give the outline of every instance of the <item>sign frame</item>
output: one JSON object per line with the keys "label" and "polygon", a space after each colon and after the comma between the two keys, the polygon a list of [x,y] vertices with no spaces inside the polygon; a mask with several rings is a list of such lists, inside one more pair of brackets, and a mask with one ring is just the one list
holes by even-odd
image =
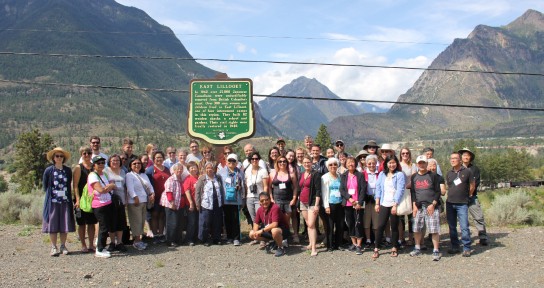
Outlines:
{"label": "sign frame", "polygon": [[[218,145],[226,145],[235,143],[240,140],[253,137],[256,131],[256,125],[255,112],[253,98],[253,83],[251,79],[247,78],[228,78],[226,79],[194,79],[190,81],[189,88],[190,94],[188,111],[187,116],[187,132],[190,137],[201,139],[211,144]],[[232,120],[238,117],[238,121]],[[241,123],[245,125],[238,125]]]}

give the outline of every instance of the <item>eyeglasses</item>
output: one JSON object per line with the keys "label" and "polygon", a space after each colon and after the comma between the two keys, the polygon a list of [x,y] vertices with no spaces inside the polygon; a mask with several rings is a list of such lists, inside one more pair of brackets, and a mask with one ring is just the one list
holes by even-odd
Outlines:
{"label": "eyeglasses", "polygon": [[285,164],[288,162],[285,160],[280,160],[282,161],[277,161],[278,164]]}
{"label": "eyeglasses", "polygon": [[100,142],[94,141],[90,143],[93,145],[97,145],[101,143]]}
{"label": "eyeglasses", "polygon": [[235,163],[238,161],[234,159],[228,159],[228,162],[231,163]]}
{"label": "eyeglasses", "polygon": [[262,203],[270,201],[271,200],[267,198],[265,199],[260,199],[259,202]]}
{"label": "eyeglasses", "polygon": [[261,159],[257,158],[251,158],[251,161],[258,161]]}
{"label": "eyeglasses", "polygon": [[105,161],[99,161],[94,164],[101,165],[105,165]]}
{"label": "eyeglasses", "polygon": [[64,158],[64,155],[62,154],[57,154],[53,157],[58,158]]}
{"label": "eyeglasses", "polygon": [[402,152],[401,155],[410,155],[410,153],[408,152]]}
{"label": "eyeglasses", "polygon": [[334,166],[338,166],[338,164],[336,163],[332,163],[328,165],[329,167]]}

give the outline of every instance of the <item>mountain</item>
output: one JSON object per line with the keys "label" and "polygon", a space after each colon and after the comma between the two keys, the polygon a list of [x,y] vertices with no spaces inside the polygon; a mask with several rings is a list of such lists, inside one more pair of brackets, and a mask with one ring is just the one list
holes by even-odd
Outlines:
{"label": "mountain", "polygon": [[[79,87],[54,85],[25,85],[12,82],[0,82],[0,147],[5,146],[21,131],[31,126],[42,129],[54,135],[64,136],[97,134],[103,136],[129,135],[151,133],[185,133],[189,97],[187,92],[190,79],[196,78],[214,78],[217,72],[196,62],[180,41],[169,28],[158,23],[141,10],[121,5],[112,0],[0,0],[0,51],[20,53],[37,53],[43,55],[0,55],[0,80],[25,81],[45,83],[60,83],[89,85],[112,88]],[[278,130],[271,126],[258,114],[256,135],[268,135]],[[80,55],[92,55],[87,57],[75,56],[52,56],[43,54]],[[165,89],[165,91],[137,90],[144,88]],[[169,59],[150,59],[150,57],[163,57]],[[99,56],[130,56],[116,58]]]}
{"label": "mountain", "polygon": [[[499,109],[485,109],[406,105],[394,104],[386,114],[366,114],[354,117],[340,117],[330,122],[329,129],[333,138],[349,139],[354,142],[363,143],[370,138],[380,141],[399,141],[420,138],[438,138],[540,135],[544,133],[544,119],[541,112],[528,112]],[[491,27],[479,24],[466,39],[457,39],[430,64],[430,69],[445,69],[532,73],[541,73],[544,62],[544,15],[536,10],[529,10],[520,17],[504,27]],[[398,98],[399,102],[434,103],[461,105],[538,108],[543,108],[544,82],[542,76],[518,75],[508,75],[496,73],[475,73],[426,70],[409,90]]]}
{"label": "mountain", "polygon": [[[303,139],[306,134],[314,135],[322,123],[328,123],[335,118],[339,116],[349,116],[363,113],[363,110],[358,106],[352,103],[337,101],[307,100],[287,99],[267,97],[259,103],[263,112],[264,117],[283,132],[285,136],[294,139]],[[340,98],[315,79],[310,79],[302,76],[289,83],[270,96],[290,96],[319,98],[340,99]]]}
{"label": "mountain", "polygon": [[359,104],[359,106],[363,111],[367,111],[369,113],[384,113],[390,110],[387,108],[382,108],[378,106],[368,103],[363,102]]}

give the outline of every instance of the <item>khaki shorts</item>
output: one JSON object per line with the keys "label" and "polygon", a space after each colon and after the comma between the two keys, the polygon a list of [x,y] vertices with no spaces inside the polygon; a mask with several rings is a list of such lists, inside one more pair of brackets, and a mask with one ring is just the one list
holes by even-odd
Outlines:
{"label": "khaki shorts", "polygon": [[375,203],[368,202],[370,203],[366,203],[365,208],[363,219],[363,225],[364,229],[368,229],[371,228],[371,223],[372,225],[372,229],[374,230],[378,229],[378,214],[375,210]]}

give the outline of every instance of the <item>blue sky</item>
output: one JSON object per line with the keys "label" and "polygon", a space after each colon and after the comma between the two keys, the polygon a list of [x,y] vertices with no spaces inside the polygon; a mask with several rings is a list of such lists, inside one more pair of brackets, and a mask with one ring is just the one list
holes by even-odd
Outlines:
{"label": "blue sky", "polygon": [[[235,0],[231,1],[143,0],[115,0],[123,5],[136,7],[143,10],[158,22],[171,28],[194,58],[208,58],[356,64],[419,67],[428,67],[435,57],[457,38],[466,38],[476,25],[505,26],[530,9],[534,9],[544,13],[544,1],[538,0],[467,0],[433,1],[429,0],[409,1],[382,0],[378,1],[288,1]],[[227,62],[199,61],[204,65],[226,73],[232,78],[251,78],[254,83],[254,94],[271,94],[300,76],[315,78],[340,97],[352,99],[395,100],[412,86],[422,72],[372,68],[356,68],[282,64],[254,64]],[[242,36],[267,36],[263,37],[246,37]]]}

